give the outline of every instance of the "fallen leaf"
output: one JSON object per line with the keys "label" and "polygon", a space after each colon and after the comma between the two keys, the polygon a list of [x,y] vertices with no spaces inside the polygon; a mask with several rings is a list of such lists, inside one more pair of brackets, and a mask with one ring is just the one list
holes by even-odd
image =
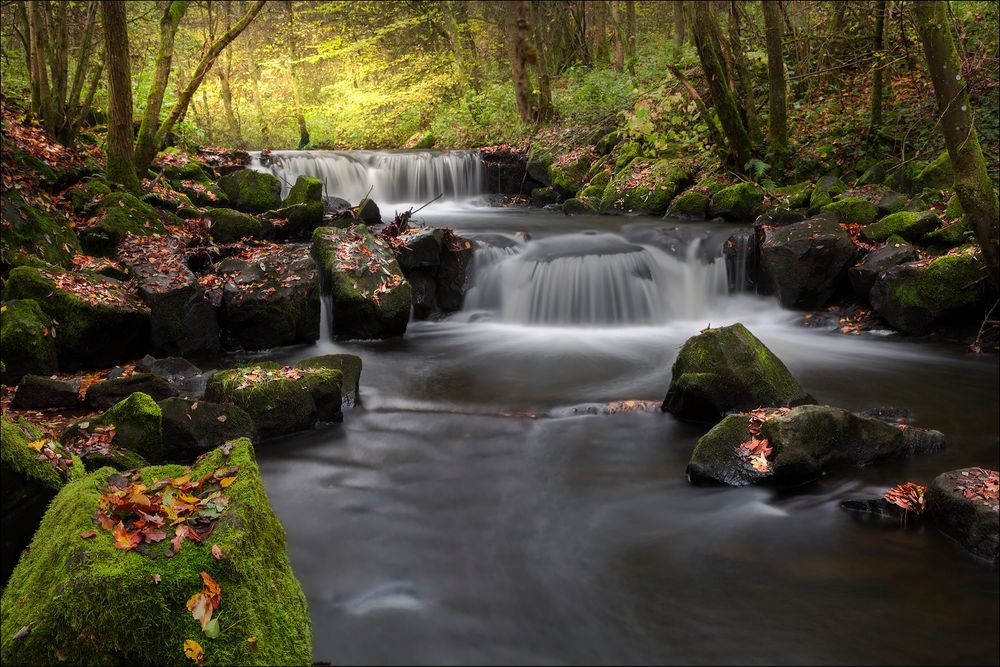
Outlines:
{"label": "fallen leaf", "polygon": [[92,538],[97,535],[97,530],[92,530],[81,533],[80,536],[83,539],[88,539]]}
{"label": "fallen leaf", "polygon": [[161,575],[157,573],[156,573],[151,576],[156,584],[159,584],[161,580]]}
{"label": "fallen leaf", "polygon": [[21,627],[11,639],[16,640],[22,639],[27,636],[30,632],[34,622],[31,622]]}
{"label": "fallen leaf", "polygon": [[233,484],[236,478],[235,476],[230,476],[224,478],[220,480],[220,486],[223,488],[227,488]]}
{"label": "fallen leaf", "polygon": [[218,618],[214,618],[207,623],[203,629],[206,636],[211,639],[215,639],[219,636],[220,632],[219,626],[219,622]]}
{"label": "fallen leaf", "polygon": [[220,547],[217,544],[212,546],[212,553],[214,557],[218,560],[222,558],[222,552]]}
{"label": "fallen leaf", "polygon": [[226,422],[227,418],[227,416],[225,415],[220,415],[217,417],[217,421],[222,422]]}
{"label": "fallen leaf", "polygon": [[197,642],[190,639],[184,640],[183,648],[185,656],[196,663],[198,665],[202,665],[204,658],[204,651],[201,645]]}

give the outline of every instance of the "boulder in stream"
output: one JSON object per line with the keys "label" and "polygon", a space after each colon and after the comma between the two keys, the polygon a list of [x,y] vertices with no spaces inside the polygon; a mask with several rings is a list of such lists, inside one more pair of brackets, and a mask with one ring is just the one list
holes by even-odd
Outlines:
{"label": "boulder in stream", "polygon": [[935,478],[929,487],[926,498],[926,515],[938,528],[955,539],[973,554],[993,563],[997,563],[1000,552],[1000,508],[997,499],[999,478],[997,471],[974,467],[945,472]]}
{"label": "boulder in stream", "polygon": [[92,384],[86,390],[85,401],[88,406],[100,410],[107,409],[135,393],[140,392],[152,397],[155,402],[178,394],[176,390],[163,378],[151,373],[135,373],[129,376],[110,379]]}
{"label": "boulder in stream", "polygon": [[341,385],[342,401],[343,407],[354,407],[359,399],[360,389],[360,379],[362,368],[362,360],[359,356],[351,354],[329,354],[303,359],[296,363],[296,368],[306,369],[317,368],[326,368],[338,370],[342,373]]}
{"label": "boulder in stream", "polygon": [[80,380],[63,380],[37,375],[25,375],[17,387],[11,407],[18,410],[33,410],[51,408],[79,408],[79,393],[81,385]]}
{"label": "boulder in stream", "polygon": [[285,224],[279,226],[275,223],[277,236],[282,239],[298,239],[307,240],[311,237],[313,230],[322,224],[324,215],[323,180],[305,175],[300,175],[281,204],[281,208],[268,212],[267,217],[272,220],[283,219]]}
{"label": "boulder in stream", "polygon": [[764,210],[763,202],[764,192],[757,186],[751,183],[740,183],[725,187],[713,194],[708,210],[708,217],[721,217],[727,220],[747,221],[756,219]]}
{"label": "boulder in stream", "polygon": [[219,187],[223,190],[232,206],[239,211],[250,213],[262,213],[281,207],[281,181],[272,174],[245,168],[222,177],[219,181]]}
{"label": "boulder in stream", "polygon": [[235,438],[245,437],[255,440],[257,436],[256,429],[252,419],[244,410],[233,404],[202,401],[173,397],[158,402],[162,415],[164,453],[163,458],[168,461],[192,462],[196,457]]}
{"label": "boulder in stream", "polygon": [[902,263],[913,261],[917,259],[916,249],[912,245],[887,243],[883,246],[866,254],[863,260],[856,265],[848,269],[848,275],[855,293],[863,300],[867,300],[879,273]]}

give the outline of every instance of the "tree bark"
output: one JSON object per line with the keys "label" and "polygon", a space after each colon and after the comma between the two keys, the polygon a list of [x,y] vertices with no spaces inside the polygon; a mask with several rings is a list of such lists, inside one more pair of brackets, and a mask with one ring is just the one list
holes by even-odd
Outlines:
{"label": "tree bark", "polygon": [[110,0],[102,0],[101,5],[109,89],[108,98],[108,130],[106,150],[106,175],[108,181],[118,184],[127,191],[137,195],[139,191],[139,183],[133,161],[133,126],[132,89],[125,4]]}
{"label": "tree bark", "polygon": [[954,173],[955,189],[966,217],[973,226],[989,271],[990,279],[994,287],[1000,286],[1000,250],[998,246],[1000,218],[1000,204],[991,183],[974,124],[966,84],[952,34],[945,3],[940,1],[914,2],[915,17],[941,116],[941,126]]}
{"label": "tree bark", "polygon": [[28,3],[28,15],[29,37],[31,48],[31,68],[30,81],[33,112],[48,126],[51,120],[50,91],[46,66],[48,60],[46,32],[41,3],[36,0]]}
{"label": "tree bark", "polygon": [[784,165],[788,151],[787,110],[787,94],[782,45],[782,23],[780,2],[764,0],[762,5],[765,27],[765,36],[768,66],[769,92],[769,107],[768,140],[771,154],[780,165]]}
{"label": "tree bark", "polygon": [[605,63],[608,59],[608,53],[606,31],[606,11],[605,0],[589,0],[589,4],[593,18],[593,29],[591,41],[594,46],[594,60],[595,64],[600,64]]}
{"label": "tree bark", "polygon": [[522,122],[529,123],[533,121],[533,115],[531,101],[531,90],[528,79],[527,67],[529,55],[529,43],[530,23],[528,19],[528,5],[527,0],[518,0],[515,7],[516,15],[513,24],[510,49],[511,55],[512,78],[519,115]]}
{"label": "tree bark", "polygon": [[627,46],[628,67],[631,74],[635,77],[636,45],[636,23],[635,0],[625,0],[626,6]]}
{"label": "tree bark", "polygon": [[761,124],[755,105],[752,83],[743,48],[740,30],[740,14],[739,7],[734,0],[730,0],[729,39],[735,77],[739,92],[740,101],[742,102],[741,109],[745,124],[752,141],[757,144],[762,139]]}
{"label": "tree bark", "polygon": [[160,22],[160,34],[153,81],[148,94],[136,144],[135,159],[137,169],[142,175],[152,162],[159,147],[156,142],[156,135],[160,125],[160,113],[171,70],[175,36],[181,21],[189,6],[187,0],[174,0],[166,6]]}
{"label": "tree bark", "polygon": [[624,71],[625,55],[625,45],[623,19],[621,15],[619,0],[611,0],[611,18],[613,26],[615,58],[614,69],[619,72]]}
{"label": "tree bark", "polygon": [[[239,121],[234,111],[231,84],[232,60],[232,50],[227,50],[225,56],[225,66],[218,69],[217,71],[220,82],[220,90],[229,129],[234,145],[239,148],[243,148],[245,144],[242,137]],[[231,0],[225,0],[226,27],[227,31],[231,29]]]}
{"label": "tree bark", "polygon": [[532,32],[535,57],[535,64],[538,81],[538,95],[535,122],[541,124],[550,117],[552,107],[551,96],[551,85],[547,59],[547,48],[540,36],[540,2],[533,0],[532,6],[534,21],[534,28]]}
{"label": "tree bark", "polygon": [[692,16],[692,25],[695,45],[707,80],[713,104],[715,108],[727,142],[727,152],[731,166],[740,171],[744,170],[752,155],[752,143],[748,132],[728,81],[721,53],[718,25],[713,15],[711,6],[705,2],[695,2],[690,5]]}
{"label": "tree bark", "polygon": [[674,0],[673,4],[674,20],[674,40],[675,52],[680,49],[685,40],[685,12],[683,0]]}
{"label": "tree bark", "polygon": [[287,65],[293,96],[295,118],[299,131],[299,139],[298,146],[300,150],[305,148],[310,144],[311,139],[304,116],[302,105],[302,98],[300,89],[292,39],[294,33],[295,13],[291,2],[284,4],[288,15],[290,29],[286,46],[288,55]]}
{"label": "tree bark", "polygon": [[871,100],[871,107],[869,127],[869,135],[874,137],[882,125],[883,87],[884,56],[883,52],[884,32],[884,22],[886,11],[886,0],[878,0],[873,50],[873,55],[876,61],[873,77]]}

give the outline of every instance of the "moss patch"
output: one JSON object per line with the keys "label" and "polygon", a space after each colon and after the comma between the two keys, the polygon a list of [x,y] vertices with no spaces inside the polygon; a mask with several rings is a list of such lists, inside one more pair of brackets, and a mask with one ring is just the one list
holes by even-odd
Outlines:
{"label": "moss patch", "polygon": [[55,343],[52,334],[52,321],[42,310],[36,301],[32,299],[6,301],[0,308],[0,350],[4,363],[4,369],[0,376],[0,380],[4,384],[17,384],[25,374],[49,375],[57,371],[57,359]]}
{"label": "moss patch", "polygon": [[937,215],[931,211],[916,212],[900,211],[884,217],[879,221],[868,226],[862,231],[862,237],[871,242],[881,242],[892,236],[898,236],[910,242],[918,242],[927,234],[940,227],[941,222]]}
{"label": "moss patch", "polygon": [[79,184],[68,191],[69,198],[74,210],[78,213],[84,213],[93,207],[97,205],[102,197],[111,194],[112,190],[103,180],[95,179],[89,179]]}
{"label": "moss patch", "polygon": [[261,213],[281,207],[281,182],[273,174],[260,172],[250,169],[242,169],[222,177],[219,181],[219,186],[226,195],[234,208],[246,212]]}
{"label": "moss patch", "polygon": [[849,197],[835,201],[823,207],[822,212],[833,212],[841,224],[856,224],[867,225],[873,222],[878,218],[879,212],[878,208],[874,203],[862,198]]}
{"label": "moss patch", "polygon": [[87,227],[80,231],[81,246],[90,254],[108,257],[115,256],[117,247],[130,233],[139,236],[146,236],[154,234],[163,234],[165,230],[156,209],[125,192],[117,192],[105,196],[97,206],[96,214]]}
{"label": "moss patch", "polygon": [[824,176],[818,180],[810,196],[810,210],[819,211],[825,206],[833,202],[833,198],[838,195],[842,194],[848,190],[848,186],[835,176]]}
{"label": "moss patch", "polygon": [[331,354],[303,359],[296,363],[295,368],[307,369],[324,368],[338,370],[342,375],[341,384],[342,402],[345,407],[351,407],[356,404],[360,388],[360,378],[362,370],[362,359],[358,356],[350,354]]}
{"label": "moss patch", "polygon": [[935,160],[926,166],[917,174],[916,181],[920,188],[937,190],[946,189],[950,189],[954,183],[954,173],[948,152],[944,150]]}
{"label": "moss patch", "polygon": [[711,217],[719,216],[729,220],[753,220],[764,211],[763,201],[764,193],[762,189],[751,183],[740,183],[722,189],[713,195],[709,206],[708,213]]}
{"label": "moss patch", "polygon": [[261,221],[251,216],[232,209],[224,208],[212,208],[205,215],[210,221],[210,227],[209,232],[214,241],[218,243],[231,243],[244,238],[261,238],[263,227]]}
{"label": "moss patch", "polygon": [[[169,542],[155,544],[152,557],[116,550],[111,532],[100,529],[94,538],[82,541],[80,533],[95,529],[93,519],[112,470],[108,467],[67,485],[50,505],[29,552],[16,569],[0,602],[4,662],[10,664],[188,664],[182,649],[185,639],[196,639],[205,649],[205,665],[311,665],[311,628],[305,598],[290,569],[285,550],[284,531],[271,508],[248,439],[235,441],[229,457],[220,448],[207,454],[189,473],[195,479],[222,466],[240,466],[235,482],[228,489],[231,503],[208,540],[202,545],[187,541],[172,559],[163,557]],[[221,588],[221,604],[215,613],[223,630],[216,640],[208,640],[184,604],[203,587],[200,572],[208,572]],[[164,476],[177,477],[186,472],[178,465],[142,469],[142,480],[148,484]],[[12,639],[19,629],[31,623],[31,632],[22,639]],[[222,560],[213,558],[211,545],[221,548]]]}
{"label": "moss patch", "polygon": [[682,168],[672,164],[668,160],[652,161],[644,158],[630,161],[629,164],[611,178],[602,195],[601,210],[640,211],[656,214],[664,213],[674,196],[689,183],[688,173]]}
{"label": "moss patch", "polygon": [[667,211],[667,216],[684,219],[697,220],[703,220],[706,215],[710,199],[707,189],[696,186],[685,191],[673,199]]}
{"label": "moss patch", "polygon": [[[139,467],[150,462],[162,461],[163,446],[162,439],[162,414],[159,406],[147,393],[135,392],[102,414],[84,421],[89,425],[85,430],[92,433],[95,429],[115,425],[115,436],[111,443],[115,449],[126,450],[108,458],[79,450],[88,471],[107,465],[123,470]],[[63,443],[71,447],[73,442],[81,432],[81,421],[68,427],[62,437]]]}
{"label": "moss patch", "polygon": [[0,206],[5,224],[2,234],[3,241],[0,245],[0,264],[13,267],[41,262],[68,267],[74,255],[80,251],[80,243],[77,236],[66,219],[54,211],[46,211],[38,206],[28,204],[18,189],[11,189],[4,192]]}
{"label": "moss patch", "polygon": [[808,181],[795,184],[774,189],[774,193],[778,195],[787,202],[787,206],[792,209],[799,208],[805,208],[809,206],[814,184]]}

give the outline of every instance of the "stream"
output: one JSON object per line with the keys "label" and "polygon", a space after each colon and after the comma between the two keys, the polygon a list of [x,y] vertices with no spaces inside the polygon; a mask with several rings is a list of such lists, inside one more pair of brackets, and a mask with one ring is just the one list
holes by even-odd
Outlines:
{"label": "stream", "polygon": [[[998,365],[995,356],[969,357],[958,344],[907,341],[896,335],[847,336],[801,325],[801,313],[782,310],[773,299],[731,291],[721,243],[741,225],[633,217],[575,216],[541,210],[488,208],[477,204],[481,175],[475,154],[394,153],[284,154],[272,171],[293,182],[297,172],[326,178],[328,193],[357,201],[372,183],[384,220],[443,189],[450,195],[417,215],[418,223],[449,227],[479,242],[464,310],[437,321],[411,321],[405,337],[380,341],[332,342],[326,329],[316,346],[272,351],[278,361],[343,351],[362,356],[361,405],[345,412],[344,424],[273,441],[256,449],[271,503],[286,528],[291,562],[308,598],[313,625],[314,659],[335,664],[995,664],[1000,648],[997,571],[928,525],[907,528],[841,510],[842,500],[877,496],[901,481],[928,482],[942,471],[970,465],[998,468]],[[817,401],[856,410],[895,405],[912,411],[914,425],[943,430],[949,447],[941,454],[862,469],[837,469],[817,483],[790,492],[764,488],[694,487],[685,480],[685,464],[703,429],[658,411],[595,415],[594,405],[629,399],[663,400],[678,347],[703,328],[742,322],[778,355]]]}

